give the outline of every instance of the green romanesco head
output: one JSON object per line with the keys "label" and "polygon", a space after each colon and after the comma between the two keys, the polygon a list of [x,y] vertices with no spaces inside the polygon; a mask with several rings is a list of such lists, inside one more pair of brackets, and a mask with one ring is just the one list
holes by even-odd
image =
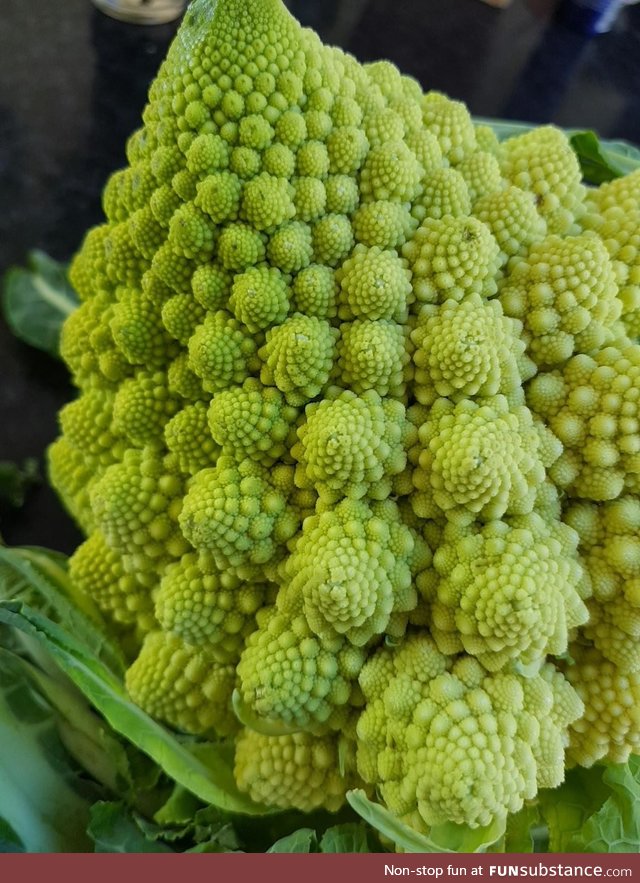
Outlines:
{"label": "green romanesco head", "polygon": [[96,603],[131,662],[125,681],[130,697],[149,714],[189,737],[236,739],[236,783],[254,799],[282,809],[338,809],[350,787],[365,787],[405,822],[423,832],[442,823],[477,826],[502,821],[543,788],[559,785],[566,764],[624,759],[640,746],[638,707],[640,423],[639,173],[585,192],[575,154],[563,132],[547,125],[499,144],[491,128],[475,125],[463,104],[421,86],[387,61],[363,64],[299,26],[280,0],[194,0],[150,91],[141,126],[127,144],[127,166],[110,177],[103,197],[104,223],[89,232],[70,269],[81,303],[64,325],[60,347],[79,394],[60,414],[61,437],[50,446],[50,478],[87,538],[70,559],[71,580]]}

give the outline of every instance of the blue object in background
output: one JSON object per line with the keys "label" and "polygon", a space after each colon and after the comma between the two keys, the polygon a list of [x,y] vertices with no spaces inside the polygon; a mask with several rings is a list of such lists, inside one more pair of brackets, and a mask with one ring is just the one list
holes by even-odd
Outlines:
{"label": "blue object in background", "polygon": [[561,0],[556,10],[556,21],[582,33],[592,35],[603,33],[609,31],[623,3],[622,0]]}

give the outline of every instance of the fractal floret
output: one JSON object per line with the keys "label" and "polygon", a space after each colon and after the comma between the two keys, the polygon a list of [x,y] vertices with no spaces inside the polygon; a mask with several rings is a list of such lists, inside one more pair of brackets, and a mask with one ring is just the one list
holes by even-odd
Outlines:
{"label": "fractal floret", "polygon": [[127,142],[127,167],[113,175],[104,191],[104,223],[89,233],[70,270],[82,304],[64,325],[61,347],[79,394],[60,414],[61,437],[50,448],[51,480],[87,537],[70,560],[71,579],[99,608],[130,659],[125,684],[133,703],[191,740],[226,739],[235,746],[236,785],[253,799],[279,809],[339,810],[352,788],[361,788],[420,834],[442,824],[475,828],[502,823],[544,788],[558,787],[570,765],[623,760],[640,746],[640,261],[638,177],[631,176],[587,192],[568,138],[550,125],[500,143],[489,128],[475,125],[463,104],[422,88],[387,62],[361,64],[299,25],[279,0],[194,0],[152,87],[141,127]]}

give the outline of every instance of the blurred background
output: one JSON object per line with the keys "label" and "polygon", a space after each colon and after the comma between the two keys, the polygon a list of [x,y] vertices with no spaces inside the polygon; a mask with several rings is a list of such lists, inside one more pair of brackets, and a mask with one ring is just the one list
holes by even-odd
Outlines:
{"label": "blurred background", "polygon": [[[180,22],[149,26],[123,23],[103,14],[88,0],[2,0],[0,15],[0,275],[13,264],[24,263],[28,249],[40,248],[59,260],[69,260],[87,228],[101,220],[100,191],[109,173],[124,164],[124,140],[138,126],[148,87]],[[513,0],[505,6],[474,0],[289,0],[288,5],[301,22],[316,29],[325,42],[336,43],[363,61],[387,57],[429,89],[437,89],[466,102],[473,114],[594,129],[605,138],[623,138],[640,144],[640,5],[621,5],[609,32],[593,36],[560,22],[555,0]],[[63,365],[14,340],[0,319],[0,460],[42,459],[44,448],[57,435],[56,412],[73,394]],[[8,544],[35,543],[69,552],[79,541],[77,531],[43,481],[28,496],[26,506],[16,511],[0,510],[0,533]]]}

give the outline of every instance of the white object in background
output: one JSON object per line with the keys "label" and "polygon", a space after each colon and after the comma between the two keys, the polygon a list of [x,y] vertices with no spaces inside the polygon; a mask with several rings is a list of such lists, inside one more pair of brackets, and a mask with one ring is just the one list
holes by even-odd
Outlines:
{"label": "white object in background", "polygon": [[132,23],[153,25],[166,23],[174,20],[180,16],[184,10],[187,0],[93,0],[94,5],[113,18]]}

